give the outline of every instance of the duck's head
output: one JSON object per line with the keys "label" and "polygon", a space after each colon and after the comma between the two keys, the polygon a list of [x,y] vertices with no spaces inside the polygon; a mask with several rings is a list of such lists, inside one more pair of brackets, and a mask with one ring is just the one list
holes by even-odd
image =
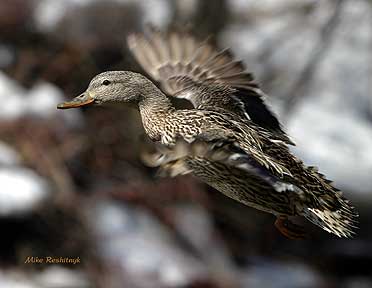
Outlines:
{"label": "duck's head", "polygon": [[58,109],[66,109],[92,105],[97,105],[117,103],[135,103],[140,101],[142,93],[141,92],[144,86],[148,86],[150,81],[140,74],[127,71],[109,71],[96,75],[91,81],[86,91],[85,92],[69,101],[62,103],[57,106]]}

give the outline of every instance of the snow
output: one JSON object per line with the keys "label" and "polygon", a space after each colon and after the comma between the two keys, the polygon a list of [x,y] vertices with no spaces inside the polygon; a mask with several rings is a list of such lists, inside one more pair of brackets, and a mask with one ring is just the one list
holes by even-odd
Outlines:
{"label": "snow", "polygon": [[[40,0],[36,8],[34,14],[34,19],[39,30],[45,32],[52,31],[63,17],[67,13],[73,9],[91,4],[95,2],[99,2],[99,0],[58,0],[60,1]],[[171,12],[168,1],[164,0],[111,0],[114,2],[125,4],[135,4],[140,6],[143,12],[143,16],[141,19],[143,24],[151,23],[160,27],[164,27],[169,21]]]}
{"label": "snow", "polygon": [[25,104],[22,100],[22,96],[24,92],[21,86],[16,83],[16,82],[7,76],[2,72],[0,72],[0,101],[2,104],[0,107],[0,119],[12,119],[16,118],[20,116],[24,113],[25,109]]}
{"label": "snow", "polygon": [[0,270],[0,287],[25,288],[36,288],[41,287],[33,283],[31,283],[26,274],[18,271],[12,271]]}
{"label": "snow", "polygon": [[36,273],[27,273],[23,271],[14,269],[10,270],[0,270],[0,287],[3,288],[11,287],[12,288],[58,288],[62,287],[66,288],[87,287],[91,287],[91,286],[87,278],[84,274],[77,270],[73,270],[62,267],[57,265],[58,266],[49,267],[44,270],[40,271]]}
{"label": "snow", "polygon": [[88,218],[95,224],[97,234],[99,238],[97,242],[102,244],[99,248],[104,258],[121,266],[123,270],[135,279],[141,279],[141,283],[140,287],[180,287],[189,283],[191,279],[195,279],[206,273],[206,268],[197,260],[181,249],[175,242],[169,231],[154,218],[144,210],[124,205],[119,205],[112,202],[103,202],[98,204],[96,208]]}
{"label": "snow", "polygon": [[[259,1],[253,0],[228,0],[229,6],[230,6],[233,13],[241,13],[241,11],[247,11],[251,9],[258,9],[261,11],[273,11],[283,9],[283,7],[288,7],[292,6],[297,5],[299,4],[299,0],[283,0],[279,1],[275,0],[263,0]],[[310,4],[314,4],[317,0],[301,0],[300,4],[305,6]]]}
{"label": "snow", "polygon": [[0,120],[13,120],[26,115],[45,119],[58,115],[68,125],[80,126],[83,122],[81,112],[77,110],[65,111],[62,114],[56,107],[58,103],[65,101],[62,90],[50,83],[44,82],[39,82],[33,86],[30,90],[27,90],[20,85],[15,81],[2,72],[0,72],[0,101],[2,104],[0,107]]}
{"label": "snow", "polygon": [[79,6],[83,6],[96,1],[94,0],[57,0],[53,1],[47,0],[42,0],[37,2],[36,8],[34,12],[34,18],[36,25],[41,31],[45,32],[52,31],[67,12]]}
{"label": "snow", "polygon": [[289,133],[297,144],[294,150],[308,165],[319,166],[321,172],[334,181],[339,188],[365,193],[365,197],[371,192],[372,182],[372,129],[370,123],[355,113],[343,111],[337,111],[320,100],[309,99],[300,105],[293,114],[292,119],[287,128]]}
{"label": "snow", "polygon": [[49,83],[44,82],[36,84],[28,93],[27,96],[27,113],[38,116],[47,118],[52,116],[56,114],[56,105],[61,102],[65,100],[62,91],[55,86]]}
{"label": "snow", "polygon": [[56,288],[63,287],[67,288],[84,287],[90,287],[89,282],[86,276],[81,272],[77,270],[73,270],[62,267],[57,265],[58,266],[53,266],[45,270],[38,274],[34,277],[35,282],[41,285],[41,287]]}
{"label": "snow", "polygon": [[43,201],[49,195],[49,190],[46,181],[30,169],[18,167],[16,168],[5,168],[0,166],[0,182],[2,187],[0,190],[0,215],[2,216],[12,214],[22,214],[28,212]]}
{"label": "snow", "polygon": [[144,14],[142,21],[143,24],[146,24],[151,23],[156,26],[161,27],[166,27],[167,23],[168,25],[171,18],[171,11],[169,5],[169,1],[161,0],[143,0],[139,1],[137,0],[133,0],[130,2],[140,3],[141,6],[143,10]]}

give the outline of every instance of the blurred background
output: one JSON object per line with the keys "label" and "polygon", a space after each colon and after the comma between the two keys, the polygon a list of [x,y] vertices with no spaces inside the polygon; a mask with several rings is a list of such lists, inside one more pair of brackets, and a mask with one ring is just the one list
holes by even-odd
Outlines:
{"label": "blurred background", "polygon": [[[372,287],[372,89],[372,0],[260,0],[119,0],[113,1],[75,0],[0,0],[0,288],[69,287],[186,287],[277,287],[281,288],[332,287],[359,288]],[[57,111],[56,104],[81,93],[95,74],[107,70],[140,70],[125,46],[125,38],[128,33],[142,30],[147,22],[165,29],[173,25],[188,25],[198,37],[213,36],[213,41],[222,48],[229,46],[256,76],[258,82],[269,96],[268,101],[298,146],[292,150],[309,165],[315,165],[342,190],[360,212],[360,230],[354,240],[339,239],[311,225],[305,224],[309,237],[301,242],[285,239],[273,226],[274,217],[239,204],[190,177],[158,179],[155,170],[145,167],[139,159],[142,129],[138,113],[134,110],[88,109]],[[80,257],[81,264],[28,264],[24,261],[29,257]]]}

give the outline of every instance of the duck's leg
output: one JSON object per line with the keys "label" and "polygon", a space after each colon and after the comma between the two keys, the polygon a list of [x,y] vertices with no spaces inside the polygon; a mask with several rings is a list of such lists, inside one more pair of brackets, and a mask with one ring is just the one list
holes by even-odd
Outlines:
{"label": "duck's leg", "polygon": [[274,224],[277,229],[285,236],[290,239],[304,239],[305,237],[305,233],[304,228],[291,222],[286,216],[277,216],[277,218]]}

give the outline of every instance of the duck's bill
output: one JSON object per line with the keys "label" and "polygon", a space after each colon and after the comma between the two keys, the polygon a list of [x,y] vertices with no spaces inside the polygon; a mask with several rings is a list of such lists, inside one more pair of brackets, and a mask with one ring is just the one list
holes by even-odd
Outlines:
{"label": "duck's bill", "polygon": [[94,103],[94,99],[91,97],[90,97],[88,93],[84,93],[74,98],[70,101],[68,101],[58,104],[57,107],[59,109],[67,109],[80,107],[89,105]]}

